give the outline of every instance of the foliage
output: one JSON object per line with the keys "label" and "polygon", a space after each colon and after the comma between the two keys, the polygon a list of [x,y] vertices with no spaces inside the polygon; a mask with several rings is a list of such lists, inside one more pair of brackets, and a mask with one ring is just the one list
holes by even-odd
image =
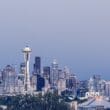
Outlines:
{"label": "foliage", "polygon": [[66,110],[70,110],[69,107],[64,101],[60,100],[60,97],[56,94],[46,93],[48,94],[43,95],[45,96],[40,95],[34,96],[36,95],[26,95],[10,96],[0,97],[0,104],[2,105],[6,105],[8,108],[8,110],[62,110],[60,109]]}

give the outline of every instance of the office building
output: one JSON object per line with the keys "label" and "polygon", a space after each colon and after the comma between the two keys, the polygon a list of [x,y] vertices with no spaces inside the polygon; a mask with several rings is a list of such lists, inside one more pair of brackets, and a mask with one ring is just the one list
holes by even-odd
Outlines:
{"label": "office building", "polygon": [[37,91],[42,91],[42,90],[45,86],[45,80],[42,76],[41,78],[41,75],[37,74],[37,80],[36,87]]}
{"label": "office building", "polygon": [[110,98],[110,81],[107,81],[105,84],[105,96]]}
{"label": "office building", "polygon": [[44,68],[43,66],[43,77],[47,79],[49,82],[50,84],[50,67],[49,66],[45,66]]}
{"label": "office building", "polygon": [[57,86],[57,82],[59,77],[59,70],[58,63],[56,59],[54,59],[52,63],[51,72],[51,77],[50,78],[51,84],[54,88],[55,87]]}
{"label": "office building", "polygon": [[75,96],[77,94],[77,90],[78,88],[79,82],[76,76],[77,75],[71,74],[69,77],[69,79],[66,79],[66,88],[71,89],[69,90],[73,90],[72,91]]}
{"label": "office building", "polygon": [[63,71],[64,73],[64,77],[65,79],[69,79],[69,78],[71,74],[69,68],[66,66],[65,66]]}
{"label": "office building", "polygon": [[37,75],[33,74],[32,73],[31,80],[31,86],[33,91],[37,91],[37,85],[36,87],[37,83]]}
{"label": "office building", "polygon": [[25,67],[26,67],[25,63],[21,63],[20,66],[20,74],[25,74]]}
{"label": "office building", "polygon": [[41,58],[39,57],[35,57],[34,70],[34,74],[41,74]]}
{"label": "office building", "polygon": [[57,86],[58,91],[58,95],[61,95],[62,92],[66,90],[66,80],[60,78],[58,81]]}
{"label": "office building", "polygon": [[14,93],[15,92],[16,82],[16,75],[15,68],[10,65],[7,65],[3,70],[3,82],[2,83],[4,87],[3,91],[5,92],[3,93]]}

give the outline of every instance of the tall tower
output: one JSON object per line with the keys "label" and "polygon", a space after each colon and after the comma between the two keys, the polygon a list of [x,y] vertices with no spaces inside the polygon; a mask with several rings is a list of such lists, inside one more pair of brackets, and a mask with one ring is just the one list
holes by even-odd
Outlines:
{"label": "tall tower", "polygon": [[24,48],[22,52],[24,53],[25,67],[25,90],[26,92],[30,91],[30,77],[29,70],[29,66],[30,56],[31,50],[28,46]]}
{"label": "tall tower", "polygon": [[58,70],[59,66],[58,68],[58,63],[56,59],[54,59],[52,63],[51,72],[51,80],[50,78],[52,86],[53,86],[55,87],[57,84],[59,74],[58,76]]}
{"label": "tall tower", "polygon": [[35,60],[34,69],[35,74],[41,74],[41,58],[37,56],[36,58],[35,56]]}
{"label": "tall tower", "polygon": [[44,67],[43,68],[43,77],[45,77],[49,82],[50,84],[50,67],[46,66]]}

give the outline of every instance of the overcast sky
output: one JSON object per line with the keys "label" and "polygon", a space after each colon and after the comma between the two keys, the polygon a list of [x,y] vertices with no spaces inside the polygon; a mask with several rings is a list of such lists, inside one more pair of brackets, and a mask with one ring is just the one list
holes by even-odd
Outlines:
{"label": "overcast sky", "polygon": [[19,63],[23,62],[23,56],[20,50],[28,44],[32,49],[31,60],[31,68],[34,61],[34,56],[41,56],[43,65],[50,65],[54,57],[58,60],[60,66],[64,66],[67,65],[80,79],[84,79],[88,78],[93,74],[101,74],[103,78],[109,79],[110,71],[110,0],[0,0],[0,68],[3,68],[7,64],[15,64],[19,65]]}

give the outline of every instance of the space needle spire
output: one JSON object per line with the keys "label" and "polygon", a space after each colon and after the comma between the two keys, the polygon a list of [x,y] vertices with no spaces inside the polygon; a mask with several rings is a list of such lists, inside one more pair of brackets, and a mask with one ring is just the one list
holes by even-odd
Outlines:
{"label": "space needle spire", "polygon": [[25,87],[25,91],[28,92],[29,92],[31,88],[30,87],[30,76],[29,69],[30,55],[31,51],[32,51],[30,47],[26,46],[22,51],[24,54],[25,68],[25,83],[24,81]]}

